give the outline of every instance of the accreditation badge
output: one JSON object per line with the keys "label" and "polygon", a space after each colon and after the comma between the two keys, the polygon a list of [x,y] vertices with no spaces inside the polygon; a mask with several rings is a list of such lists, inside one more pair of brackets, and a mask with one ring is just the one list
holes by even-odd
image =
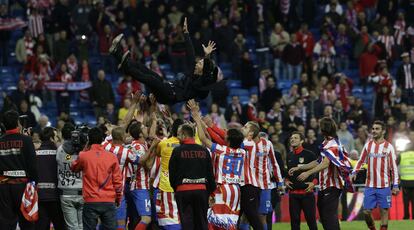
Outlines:
{"label": "accreditation badge", "polygon": [[302,164],[304,163],[304,158],[302,157],[299,158],[299,163]]}

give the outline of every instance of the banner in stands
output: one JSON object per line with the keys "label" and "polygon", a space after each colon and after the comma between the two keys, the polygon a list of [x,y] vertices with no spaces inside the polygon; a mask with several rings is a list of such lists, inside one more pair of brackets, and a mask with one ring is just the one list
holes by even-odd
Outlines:
{"label": "banner in stands", "polygon": [[13,30],[20,29],[28,25],[27,24],[27,23],[21,19],[19,18],[0,18],[0,30]]}
{"label": "banner in stands", "polygon": [[89,88],[92,87],[92,83],[89,81],[87,82],[71,82],[67,83],[63,82],[47,82],[45,83],[46,87],[48,90],[57,91],[65,91],[63,90],[72,91],[81,91]]}

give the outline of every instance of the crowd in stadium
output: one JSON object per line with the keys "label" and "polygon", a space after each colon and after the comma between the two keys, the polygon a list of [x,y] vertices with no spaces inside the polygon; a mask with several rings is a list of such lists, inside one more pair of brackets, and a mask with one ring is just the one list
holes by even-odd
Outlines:
{"label": "crowd in stadium", "polygon": [[[358,162],[367,145],[380,131],[374,131],[374,123],[386,132],[385,140],[396,148],[395,154],[413,148],[414,134],[414,13],[414,0],[188,0],[184,1],[150,0],[48,0],[13,1],[0,0],[0,67],[10,71],[14,88],[6,89],[1,79],[3,97],[1,119],[4,133],[9,134],[17,110],[22,132],[31,136],[37,155],[37,170],[30,168],[29,178],[38,181],[39,215],[37,225],[46,228],[52,222],[56,229],[94,228],[95,222],[82,220],[81,207],[85,204],[87,219],[94,219],[105,207],[92,207],[93,199],[85,199],[85,188],[90,196],[94,186],[84,180],[82,197],[82,173],[90,173],[75,158],[85,145],[82,140],[89,136],[91,149],[114,153],[123,172],[113,181],[118,209],[112,213],[118,228],[145,229],[147,225],[172,226],[179,225],[181,213],[173,195],[179,185],[172,185],[172,177],[168,178],[169,162],[173,148],[181,144],[190,145],[194,142],[208,147],[212,152],[231,153],[233,165],[245,152],[236,145],[238,136],[246,149],[250,140],[265,140],[261,147],[270,154],[261,164],[270,166],[259,173],[268,176],[259,183],[243,178],[253,187],[271,191],[266,199],[272,204],[258,203],[260,214],[248,204],[246,194],[257,194],[255,189],[233,187],[243,180],[234,176],[235,165],[231,167],[233,182],[226,185],[227,172],[215,172],[216,160],[212,155],[214,178],[220,191],[241,195],[241,209],[247,218],[238,219],[240,204],[230,204],[231,215],[225,226],[220,226],[220,216],[210,207],[208,221],[224,229],[249,225],[261,230],[266,222],[271,226],[271,214],[277,205],[280,193],[285,189],[282,178],[288,178],[291,173],[288,159],[295,144],[313,153],[318,159],[321,151],[320,145],[329,139],[320,127],[323,117],[337,124],[335,148],[344,148],[353,166],[365,168]],[[201,92],[211,92],[202,97],[199,90],[187,91],[182,100],[172,100],[164,91],[151,88],[149,83],[142,80],[143,72],[127,70],[124,59],[127,52],[128,63],[136,63],[137,69],[150,71],[160,83],[173,85],[194,73],[197,63],[211,64],[217,83]],[[113,55],[114,38],[123,33],[121,55]],[[191,39],[196,59],[189,61],[187,43]],[[319,177],[313,172],[305,182],[317,185]],[[390,181],[368,186],[396,186],[394,174]],[[17,16],[28,26],[8,26]],[[368,172],[356,177],[355,184],[365,184]],[[335,221],[323,220],[324,228],[337,227]],[[332,186],[343,189],[339,176]],[[216,185],[207,184],[204,190],[215,191]],[[345,220],[347,215],[345,208],[340,215]],[[403,217],[409,218],[408,204]],[[0,152],[9,147],[0,143]],[[336,171],[346,166],[338,162]],[[215,51],[205,49],[214,43]],[[384,151],[394,152],[393,148],[386,146]],[[159,191],[158,196],[152,194],[153,188]],[[152,190],[143,194],[136,190]],[[414,187],[414,183],[407,183],[408,188]],[[308,221],[309,228],[313,229],[312,221]],[[76,126],[85,123],[89,128]],[[387,229],[386,221],[380,229]],[[206,75],[202,66],[200,75]],[[314,162],[312,156],[306,163]]]}

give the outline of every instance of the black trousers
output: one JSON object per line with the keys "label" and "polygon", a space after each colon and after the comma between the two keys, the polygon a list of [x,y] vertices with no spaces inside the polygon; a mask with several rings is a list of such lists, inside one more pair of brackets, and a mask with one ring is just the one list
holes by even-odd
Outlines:
{"label": "black trousers", "polygon": [[245,214],[249,223],[253,228],[255,230],[263,230],[263,225],[261,222],[260,217],[258,211],[260,203],[260,194],[261,190],[257,187],[250,185],[246,185],[241,187],[241,201],[240,199],[241,210],[240,215]]}
{"label": "black trousers", "polygon": [[125,73],[129,75],[136,80],[142,83],[154,94],[156,98],[158,103],[165,104],[173,104],[177,102],[176,98],[176,94],[175,90],[177,90],[173,85],[165,80],[156,73],[149,69],[141,63],[129,60],[128,60],[121,70]]}
{"label": "black trousers", "polygon": [[16,229],[17,222],[19,222],[20,229],[25,230],[31,230],[35,229],[35,225],[27,221],[21,213],[20,208],[22,197],[26,186],[25,182],[20,184],[0,184],[0,230],[12,230]]}
{"label": "black trousers", "polygon": [[291,221],[291,230],[299,230],[301,222],[301,211],[303,211],[307,223],[310,230],[317,230],[316,213],[316,209],[315,198],[313,193],[306,194],[289,194],[289,210]]}
{"label": "black trousers", "polygon": [[404,219],[410,219],[409,210],[409,206],[411,202],[411,217],[414,221],[414,188],[402,187],[403,196],[404,214]]}
{"label": "black trousers", "polygon": [[39,212],[39,218],[37,222],[36,223],[36,230],[49,230],[50,228],[50,223],[52,222],[55,230],[63,230],[65,226],[65,224],[62,210],[60,205],[60,201],[58,200],[56,201],[40,201],[38,202]]}
{"label": "black trousers", "polygon": [[116,230],[117,225],[116,218],[116,208],[114,203],[85,203],[84,206],[82,215],[83,223],[83,230],[95,230],[98,223],[98,219],[102,220],[101,221],[101,228],[99,229],[106,230]]}
{"label": "black trousers", "polygon": [[325,230],[338,230],[340,229],[338,217],[338,210],[339,198],[342,191],[342,190],[332,187],[326,189],[319,192],[318,196],[318,200],[317,204],[320,217],[320,220]]}
{"label": "black trousers", "polygon": [[191,230],[195,229],[206,230],[208,229],[207,213],[208,209],[208,192],[205,190],[191,190],[189,191],[175,192],[175,197],[177,205],[180,218],[181,226],[183,230]]}

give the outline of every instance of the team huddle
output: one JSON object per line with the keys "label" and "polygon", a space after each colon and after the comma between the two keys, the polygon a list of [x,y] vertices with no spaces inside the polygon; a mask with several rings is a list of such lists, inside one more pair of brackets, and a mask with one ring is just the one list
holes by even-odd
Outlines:
{"label": "team huddle", "polygon": [[[321,223],[325,229],[340,229],[337,212],[340,195],[344,189],[352,192],[352,181],[363,164],[368,164],[368,171],[364,202],[366,220],[370,229],[376,229],[371,216],[371,210],[379,206],[381,210],[381,229],[387,229],[388,209],[391,205],[391,193],[396,194],[398,190],[398,177],[394,149],[391,144],[384,140],[385,125],[378,121],[374,122],[372,130],[373,139],[366,144],[356,167],[352,170],[347,154],[336,136],[336,124],[332,119],[324,117],[320,121],[320,128],[325,138],[320,149],[320,153],[314,153],[303,148],[304,136],[299,132],[293,132],[288,140],[291,150],[287,158],[286,168],[278,162],[272,143],[266,136],[260,135],[260,126],[254,122],[247,122],[243,128],[223,130],[212,124],[208,117],[202,117],[199,106],[193,99],[186,104],[191,112],[193,122],[185,122],[180,119],[173,120],[161,105],[157,104],[152,96],[150,106],[144,105],[147,97],[134,95],[134,102],[125,118],[124,127],[108,127],[106,139],[96,147],[108,151],[116,156],[120,171],[114,184],[117,192],[116,202],[119,206],[116,211],[117,228],[126,228],[145,229],[151,222],[163,229],[250,229],[272,229],[266,222],[266,215],[273,210],[271,202],[271,190],[276,188],[281,191],[285,190],[284,181],[289,192],[289,211],[292,229],[300,229],[300,214],[303,210],[309,229],[317,229],[314,188],[318,183],[320,188],[317,204]],[[91,152],[81,152],[78,159],[72,163],[72,169],[76,171],[84,169],[82,165],[83,157]],[[94,229],[96,225],[85,226],[84,220],[84,229]],[[282,178],[282,172],[285,168],[287,172],[286,178]],[[140,114],[137,119],[131,120],[136,114]],[[148,110],[136,109],[148,107]]]}

